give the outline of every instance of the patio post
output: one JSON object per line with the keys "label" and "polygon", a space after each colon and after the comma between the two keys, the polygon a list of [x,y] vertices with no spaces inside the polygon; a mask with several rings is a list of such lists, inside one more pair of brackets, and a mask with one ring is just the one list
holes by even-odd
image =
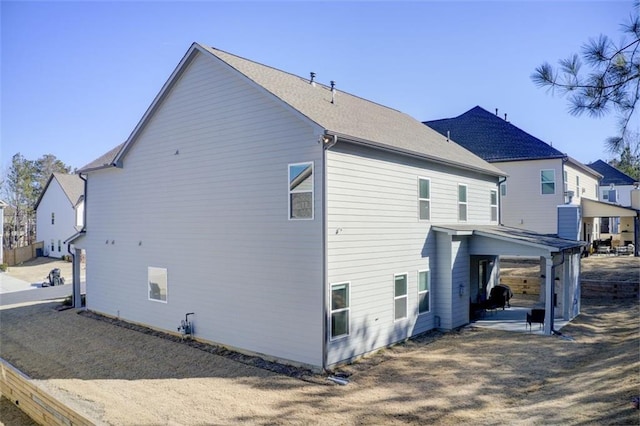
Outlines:
{"label": "patio post", "polygon": [[554,278],[552,274],[553,259],[551,255],[549,255],[544,257],[545,265],[545,311],[544,334],[552,334],[553,326],[553,319],[554,311],[553,313],[554,303]]}

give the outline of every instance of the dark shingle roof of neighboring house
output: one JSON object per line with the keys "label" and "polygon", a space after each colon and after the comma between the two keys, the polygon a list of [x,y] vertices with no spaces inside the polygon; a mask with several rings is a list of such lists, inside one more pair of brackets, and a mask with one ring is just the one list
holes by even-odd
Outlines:
{"label": "dark shingle roof of neighboring house", "polygon": [[595,170],[604,176],[603,177],[600,182],[600,185],[606,186],[611,184],[618,185],[634,185],[636,180],[612,166],[602,160],[598,160],[594,162],[589,164],[588,163],[588,167]]}
{"label": "dark shingle roof of neighboring house", "polygon": [[69,200],[72,206],[75,207],[80,199],[80,198],[84,196],[84,181],[76,174],[56,173],[51,174],[35,205],[35,209],[37,210],[39,204],[53,179],[55,178],[60,185],[63,191]]}
{"label": "dark shingle roof of neighboring house", "polygon": [[189,63],[199,54],[220,61],[246,78],[253,86],[278,99],[306,119],[324,129],[326,133],[351,141],[448,164],[460,168],[469,169],[496,176],[504,176],[503,172],[462,147],[449,142],[437,132],[424,126],[421,122],[401,112],[341,91],[335,91],[335,102],[332,102],[332,92],[330,87],[319,83],[311,84],[309,80],[217,49],[194,43],[171,76],[123,147],[116,155],[115,162],[120,163],[155,110]]}
{"label": "dark shingle roof of neighboring house", "polygon": [[437,120],[425,121],[424,124],[439,132],[489,162],[511,161],[541,159],[563,158],[567,156],[540,139],[529,134],[496,115],[477,106],[457,117]]}

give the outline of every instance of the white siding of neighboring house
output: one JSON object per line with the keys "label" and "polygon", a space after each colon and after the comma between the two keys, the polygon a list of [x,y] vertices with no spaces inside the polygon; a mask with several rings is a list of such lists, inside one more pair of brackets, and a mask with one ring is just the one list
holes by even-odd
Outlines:
{"label": "white siding of neighboring house", "polygon": [[[450,328],[468,322],[469,286],[469,258],[466,254],[466,243],[455,242],[453,249],[447,241],[441,242],[430,227],[436,224],[496,224],[490,221],[490,191],[497,188],[498,178],[462,171],[437,164],[415,160],[340,142],[327,153],[327,194],[328,284],[347,282],[351,285],[350,316],[352,335],[328,342],[328,364],[355,357],[436,327],[435,316],[440,317],[442,328]],[[408,318],[394,321],[394,274],[408,273]],[[418,270],[431,270],[431,312],[418,316]],[[418,220],[418,177],[430,178],[431,184],[431,221]],[[457,222],[459,183],[468,185],[468,222]],[[452,276],[456,284],[464,283],[465,295],[460,297],[458,287],[452,288]],[[330,299],[330,285],[326,296]]]}
{"label": "white siding of neighboring house", "polygon": [[[574,191],[575,195],[570,203],[575,204],[579,204],[583,198],[593,200],[598,200],[597,186],[599,178],[588,173],[568,162],[564,165],[567,177],[568,190]],[[584,241],[591,242],[600,238],[600,218],[583,218],[581,228],[580,239]],[[577,182],[579,182],[579,189],[577,183]]]}
{"label": "white siding of neighboring house", "polygon": [[[51,257],[60,258],[64,255],[68,255],[67,247],[64,243],[65,240],[74,235],[77,231],[75,227],[76,221],[76,213],[73,205],[56,179],[54,177],[49,184],[38,205],[36,214],[37,228],[37,241],[44,241],[44,253]],[[54,212],[54,224],[51,223],[51,216]]]}
{"label": "white siding of neighboring house", "polygon": [[[584,198],[592,200],[598,200],[598,195],[597,191],[598,183],[598,178],[592,175],[587,173],[581,169],[566,162],[564,166],[567,173],[568,183],[568,189],[574,191],[575,195],[572,200],[572,204],[580,204],[580,200]],[[576,178],[579,178],[580,189],[579,193],[576,193],[577,189],[577,182]]]}
{"label": "white siding of neighboring house", "polygon": [[[87,233],[82,244],[87,256],[87,309],[175,333],[186,313],[192,312],[195,337],[237,349],[310,365],[322,365],[323,319],[322,184],[322,148],[318,141],[317,129],[244,80],[225,65],[198,55],[192,62],[152,117],[125,158],[122,169],[108,169],[90,173],[88,178]],[[288,164],[314,161],[315,220],[288,220]],[[167,268],[168,281],[167,303],[148,300],[147,267]]]}
{"label": "white siding of neighboring house", "polygon": [[[508,174],[507,183],[507,196],[501,197],[502,215],[502,224],[518,228],[531,230],[545,234],[555,234],[557,230],[557,206],[564,203],[564,193],[562,159],[548,159],[546,160],[536,160],[493,163],[494,165]],[[555,169],[555,194],[541,194],[540,170],[548,170]]]}
{"label": "white siding of neighboring house", "polygon": [[[626,207],[631,207],[631,192],[634,188],[634,185],[614,185],[613,189],[616,191],[617,198],[614,204],[617,204]],[[609,199],[609,192],[611,189],[611,185],[603,185],[599,187],[600,195],[598,200],[605,202],[611,202]]]}

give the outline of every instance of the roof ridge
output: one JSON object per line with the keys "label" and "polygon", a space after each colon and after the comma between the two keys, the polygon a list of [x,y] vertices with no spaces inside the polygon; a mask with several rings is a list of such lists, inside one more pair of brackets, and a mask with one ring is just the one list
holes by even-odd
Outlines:
{"label": "roof ridge", "polygon": [[[210,51],[217,51],[254,64],[300,79],[303,81],[309,81],[309,79],[293,73],[250,59],[244,57],[221,49],[199,43],[196,44]],[[409,115],[402,111],[377,102],[354,94],[348,91],[336,89],[339,93],[344,94],[381,107],[403,114]],[[324,83],[314,80],[314,83],[329,91],[332,90],[330,86]],[[239,72],[248,77],[245,73],[229,64],[231,66]]]}

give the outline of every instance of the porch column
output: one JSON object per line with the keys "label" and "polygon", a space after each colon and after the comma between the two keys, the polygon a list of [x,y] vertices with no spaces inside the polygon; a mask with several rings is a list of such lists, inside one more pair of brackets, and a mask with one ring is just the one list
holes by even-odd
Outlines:
{"label": "porch column", "polygon": [[545,265],[545,312],[544,333],[549,335],[552,334],[553,327],[554,307],[554,279],[552,272],[553,259],[550,255],[544,257]]}
{"label": "porch column", "polygon": [[574,287],[572,280],[573,255],[571,251],[565,251],[564,254],[565,255],[563,263],[563,277],[561,283],[562,283],[563,311],[563,320],[571,320],[572,295],[572,290]]}
{"label": "porch column", "polygon": [[74,308],[78,309],[82,308],[81,289],[81,256],[82,250],[74,247],[73,264],[73,280],[72,299]]}

